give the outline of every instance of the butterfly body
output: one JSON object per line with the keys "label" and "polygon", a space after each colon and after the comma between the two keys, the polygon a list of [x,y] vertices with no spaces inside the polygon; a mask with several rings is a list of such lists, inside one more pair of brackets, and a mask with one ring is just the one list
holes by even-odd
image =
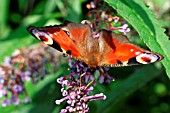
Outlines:
{"label": "butterfly body", "polygon": [[62,52],[67,55],[85,63],[86,64],[90,67],[109,66],[125,66],[141,64],[146,64],[155,62],[160,61],[163,57],[160,55],[156,53],[145,50],[129,42],[126,36],[121,35],[105,30],[101,30],[99,31],[99,35],[98,39],[93,37],[93,32],[89,25],[82,24],[69,22],[65,22],[64,24],[60,25],[41,27],[28,27],[28,30],[33,36],[56,49],[61,52]]}

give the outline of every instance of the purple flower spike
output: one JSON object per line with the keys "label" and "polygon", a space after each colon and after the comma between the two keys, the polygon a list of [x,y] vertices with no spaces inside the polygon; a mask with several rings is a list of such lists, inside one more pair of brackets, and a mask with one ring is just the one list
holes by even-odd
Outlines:
{"label": "purple flower spike", "polygon": [[[106,96],[102,93],[93,95],[89,95],[89,92],[93,91],[93,86],[88,86],[91,84],[83,85],[81,79],[82,81],[82,77],[86,76],[85,75],[85,73],[79,77],[81,78],[77,80],[75,82],[74,79],[66,80],[64,80],[60,78],[58,80],[62,87],[62,89],[61,91],[64,97],[64,98],[55,101],[58,106],[62,102],[66,100],[68,104],[68,106],[64,109],[61,110],[60,113],[66,113],[68,112],[73,113],[71,112],[84,113],[89,112],[88,102],[94,100],[105,100],[106,98]],[[67,89],[64,88],[67,87]]]}
{"label": "purple flower spike", "polygon": [[70,69],[72,73],[69,75],[69,79],[70,78],[76,77],[74,78],[79,79],[82,74],[85,73],[83,78],[85,83],[87,83],[87,84],[91,81],[95,81],[93,82],[94,86],[96,84],[95,79],[97,79],[93,76],[96,74],[99,76],[99,82],[102,83],[106,83],[106,80],[108,84],[109,82],[108,83],[109,79],[111,81],[114,79],[110,79],[113,77],[110,77],[108,73],[107,74],[108,69],[107,67],[103,67],[93,68],[88,67],[87,65],[82,62],[72,59],[72,62],[70,59],[69,64],[70,65],[71,65]]}
{"label": "purple flower spike", "polygon": [[[19,104],[23,104],[31,101],[28,96],[27,90],[26,89],[24,85],[26,84],[24,83],[31,80],[33,83],[37,83],[38,81],[43,79],[48,74],[52,71],[52,73],[56,72],[58,66],[57,59],[58,53],[48,47],[43,45],[38,45],[40,46],[32,46],[29,48],[25,48],[18,50],[14,51],[11,57],[9,56],[5,57],[4,61],[0,66],[0,98],[4,96],[4,100],[2,100],[2,106],[4,106],[4,107],[12,104],[16,106]],[[47,65],[51,68],[50,71],[47,69]],[[22,99],[20,98],[21,96],[26,98]],[[65,95],[68,93],[64,92],[63,95]],[[51,65],[48,64],[50,63]]]}

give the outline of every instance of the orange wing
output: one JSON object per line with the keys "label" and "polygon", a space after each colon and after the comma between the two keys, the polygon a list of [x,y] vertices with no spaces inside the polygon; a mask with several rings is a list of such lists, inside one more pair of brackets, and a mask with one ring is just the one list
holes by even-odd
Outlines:
{"label": "orange wing", "polygon": [[[101,57],[103,57],[101,62],[100,63],[101,66],[125,66],[141,64],[145,64],[152,63],[158,61],[160,61],[163,57],[160,55],[156,53],[145,50],[133,44],[129,43],[127,37],[113,33],[103,30],[100,38],[103,38],[100,40],[104,40],[104,45],[108,45],[109,46],[105,46],[103,52],[105,51],[106,54]],[[113,46],[110,46],[111,45]]]}
{"label": "orange wing", "polygon": [[60,25],[51,26],[41,27],[28,27],[28,30],[32,35],[46,44],[53,47],[61,52],[68,54],[68,55],[77,59],[81,61],[82,61],[84,60],[83,55],[85,50],[86,52],[86,43],[84,43],[87,37],[91,37],[91,30],[89,26],[81,24],[73,23],[66,21],[64,24]]}

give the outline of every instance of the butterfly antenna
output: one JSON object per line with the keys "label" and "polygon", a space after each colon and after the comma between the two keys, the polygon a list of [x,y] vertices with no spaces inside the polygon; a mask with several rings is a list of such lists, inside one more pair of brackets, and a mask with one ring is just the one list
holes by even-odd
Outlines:
{"label": "butterfly antenna", "polygon": [[86,90],[96,79],[95,78],[90,82],[88,83],[84,90]]}
{"label": "butterfly antenna", "polygon": [[80,89],[82,85],[82,78],[86,73],[85,71],[84,73],[80,75]]}

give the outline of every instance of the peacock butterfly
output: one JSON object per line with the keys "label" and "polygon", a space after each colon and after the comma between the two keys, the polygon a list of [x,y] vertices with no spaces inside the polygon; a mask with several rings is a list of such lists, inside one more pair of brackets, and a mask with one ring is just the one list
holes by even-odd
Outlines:
{"label": "peacock butterfly", "polygon": [[155,62],[159,61],[163,59],[163,58],[164,57],[159,54],[145,50],[129,42],[126,36],[118,34],[112,32],[107,30],[103,30],[103,29],[99,31],[99,38],[93,38],[93,32],[90,26],[85,24],[75,23],[69,22],[67,21],[60,25],[59,25],[40,27],[35,27],[31,26],[26,29],[32,34],[32,35],[46,44],[58,50],[59,51],[64,53],[71,57],[83,62],[89,66],[94,68],[100,66],[127,66],[141,64],[146,64]]}

